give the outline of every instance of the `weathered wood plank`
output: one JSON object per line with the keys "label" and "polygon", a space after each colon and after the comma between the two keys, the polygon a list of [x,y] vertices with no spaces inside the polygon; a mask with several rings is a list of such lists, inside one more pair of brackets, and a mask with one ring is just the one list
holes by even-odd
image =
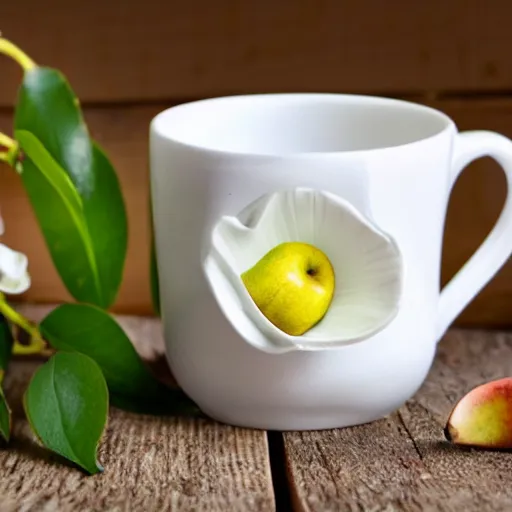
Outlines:
{"label": "weathered wood plank", "polygon": [[415,489],[425,470],[412,442],[408,437],[396,413],[388,419],[359,427],[316,432],[285,433],[285,449],[288,462],[289,478],[294,508],[300,511],[339,511],[381,510],[376,506],[383,506],[391,502],[395,507],[407,491]]}
{"label": "weathered wood plank", "polygon": [[[148,176],[147,162],[148,144],[148,124],[153,116],[170,105],[162,103],[149,106],[86,108],[86,116],[93,133],[101,142],[111,157],[118,171],[127,203],[130,229],[128,257],[123,282],[115,308],[117,312],[147,314],[151,312],[149,285]],[[487,158],[469,167],[459,180],[454,190],[447,218],[443,266],[443,282],[453,275],[474,251],[490,229],[502,206],[506,191],[505,179],[496,163]],[[54,269],[18,177],[15,173],[1,172],[0,205],[7,227],[3,242],[25,252],[29,256],[33,285],[23,299],[31,301],[58,302],[69,298]],[[512,263],[510,262],[459,318],[460,325],[512,325]],[[461,129],[489,129],[498,131],[512,137],[512,100],[437,101],[434,105],[453,117]],[[0,131],[10,132],[11,114],[7,111],[0,111]]]}
{"label": "weathered wood plank", "polygon": [[400,413],[406,427],[414,441],[423,462],[432,476],[432,483],[447,496],[451,496],[452,510],[480,511],[485,510],[507,511],[512,509],[512,461],[510,453],[452,448],[443,442],[442,429],[453,405],[466,393],[476,386],[488,381],[512,375],[512,333],[488,333],[480,331],[452,331],[441,344],[438,356],[427,381],[418,394],[401,409]]}
{"label": "weathered wood plank", "polygon": [[463,394],[482,382],[512,374],[512,333],[491,333],[454,330],[450,332],[440,346],[438,355],[428,379],[417,395],[398,411],[386,419],[362,426],[333,431],[284,434],[290,484],[296,508],[301,511],[333,511],[338,510],[363,511],[422,511],[426,510],[452,512],[504,511],[512,509],[512,462],[508,453],[462,449],[451,446],[443,440],[443,428],[452,406]]}
{"label": "weathered wood plank", "polygon": [[[77,470],[65,465],[54,456],[37,446],[22,413],[21,398],[30,376],[38,365],[37,361],[15,361],[10,368],[6,384],[8,397],[14,409],[15,419],[14,435],[10,447],[0,450],[0,511],[46,511],[107,510],[111,511],[138,510],[150,511],[171,510],[209,510],[274,511],[274,502],[266,436],[265,432],[240,429],[197,418],[171,418],[137,415],[113,409],[110,414],[108,427],[100,448],[99,458],[106,471],[100,476],[88,477]],[[154,320],[123,318],[122,322],[130,333],[139,350],[152,359],[161,354],[162,346],[158,323]],[[32,317],[42,316],[46,311],[39,309],[31,309]]]}
{"label": "weathered wood plank", "polygon": [[[92,0],[70,4],[64,0],[54,0],[50,3],[27,0],[23,2],[5,1],[0,4],[1,27],[5,35],[16,41],[39,62],[62,69],[69,77],[84,101],[122,101],[209,96],[237,92],[300,91],[380,92],[450,90],[503,90],[512,88],[512,69],[508,61],[512,36],[507,26],[512,10],[509,2],[496,0],[490,4],[475,0],[412,2],[405,0],[374,1],[303,0],[299,2],[264,0],[253,2],[234,0],[228,2],[136,0]],[[12,104],[20,75],[16,67],[2,60],[2,79],[0,83],[0,105]]]}

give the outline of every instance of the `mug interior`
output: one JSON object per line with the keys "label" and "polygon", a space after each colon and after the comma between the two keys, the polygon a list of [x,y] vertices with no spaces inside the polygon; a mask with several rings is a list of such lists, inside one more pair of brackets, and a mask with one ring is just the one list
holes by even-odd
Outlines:
{"label": "mug interior", "polygon": [[182,144],[216,151],[247,154],[268,155],[285,155],[301,153],[325,153],[370,150],[406,145],[435,136],[454,124],[445,114],[425,106],[398,100],[374,97],[330,94],[268,94],[225,97],[198,101],[177,106],[164,111],[153,120],[152,129],[161,135]]}

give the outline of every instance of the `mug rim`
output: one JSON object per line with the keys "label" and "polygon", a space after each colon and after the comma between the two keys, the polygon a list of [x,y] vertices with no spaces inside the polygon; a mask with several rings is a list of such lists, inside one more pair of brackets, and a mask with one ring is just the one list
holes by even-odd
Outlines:
{"label": "mug rim", "polygon": [[[168,108],[161,111],[152,118],[150,125],[150,136],[157,135],[178,146],[191,151],[211,153],[219,155],[249,158],[304,158],[345,155],[349,156],[409,148],[415,147],[442,137],[449,132],[456,132],[457,128],[454,121],[444,112],[429,106],[406,100],[373,95],[336,93],[318,93],[314,92],[296,93],[285,93],[268,93],[240,94],[220,96],[185,102]],[[288,101],[301,99],[309,102],[330,100],[337,104],[360,104],[368,106],[378,106],[393,107],[399,110],[407,109],[412,112],[436,120],[441,123],[442,127],[434,133],[408,142],[384,146],[358,149],[319,151],[278,152],[252,151],[241,151],[222,149],[183,140],[170,134],[166,126],[166,122],[171,115],[203,106],[207,107],[216,103],[230,103],[244,101]]]}

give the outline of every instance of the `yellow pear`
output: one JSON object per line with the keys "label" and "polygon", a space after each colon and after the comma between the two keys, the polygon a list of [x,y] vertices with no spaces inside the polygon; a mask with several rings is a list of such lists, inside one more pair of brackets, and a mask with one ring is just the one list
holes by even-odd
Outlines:
{"label": "yellow pear", "polygon": [[335,276],[333,267],[327,256],[319,249],[309,244],[298,242],[287,242],[279,245],[271,250],[251,268],[241,275],[242,280],[256,305],[266,318],[281,330],[290,335],[297,336],[304,334],[322,319],[327,312],[333,296],[335,285]]}

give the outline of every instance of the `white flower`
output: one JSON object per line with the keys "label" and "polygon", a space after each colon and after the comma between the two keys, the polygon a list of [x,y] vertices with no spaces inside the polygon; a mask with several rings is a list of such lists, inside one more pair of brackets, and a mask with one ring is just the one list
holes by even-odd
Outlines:
{"label": "white flower", "polygon": [[[266,352],[281,353],[293,350],[316,350],[338,347],[361,341],[377,333],[390,323],[397,314],[402,288],[403,267],[400,251],[392,238],[384,233],[347,201],[330,193],[300,188],[291,191],[274,193],[263,197],[246,207],[238,217],[223,216],[213,229],[210,248],[204,263],[205,274],[220,308],[236,330],[248,343]],[[283,242],[304,242],[315,246],[324,252],[330,260],[335,271],[336,287],[332,303],[323,319],[302,336],[290,336],[272,324],[256,306],[240,278],[241,274],[253,266],[271,249]]]}
{"label": "white flower", "polygon": [[[5,245],[0,243],[0,291],[9,294],[20,294],[24,292],[29,288],[31,283],[29,274],[27,273],[28,261],[27,256],[19,252],[14,251]],[[0,214],[0,235],[4,234],[4,223]]]}

